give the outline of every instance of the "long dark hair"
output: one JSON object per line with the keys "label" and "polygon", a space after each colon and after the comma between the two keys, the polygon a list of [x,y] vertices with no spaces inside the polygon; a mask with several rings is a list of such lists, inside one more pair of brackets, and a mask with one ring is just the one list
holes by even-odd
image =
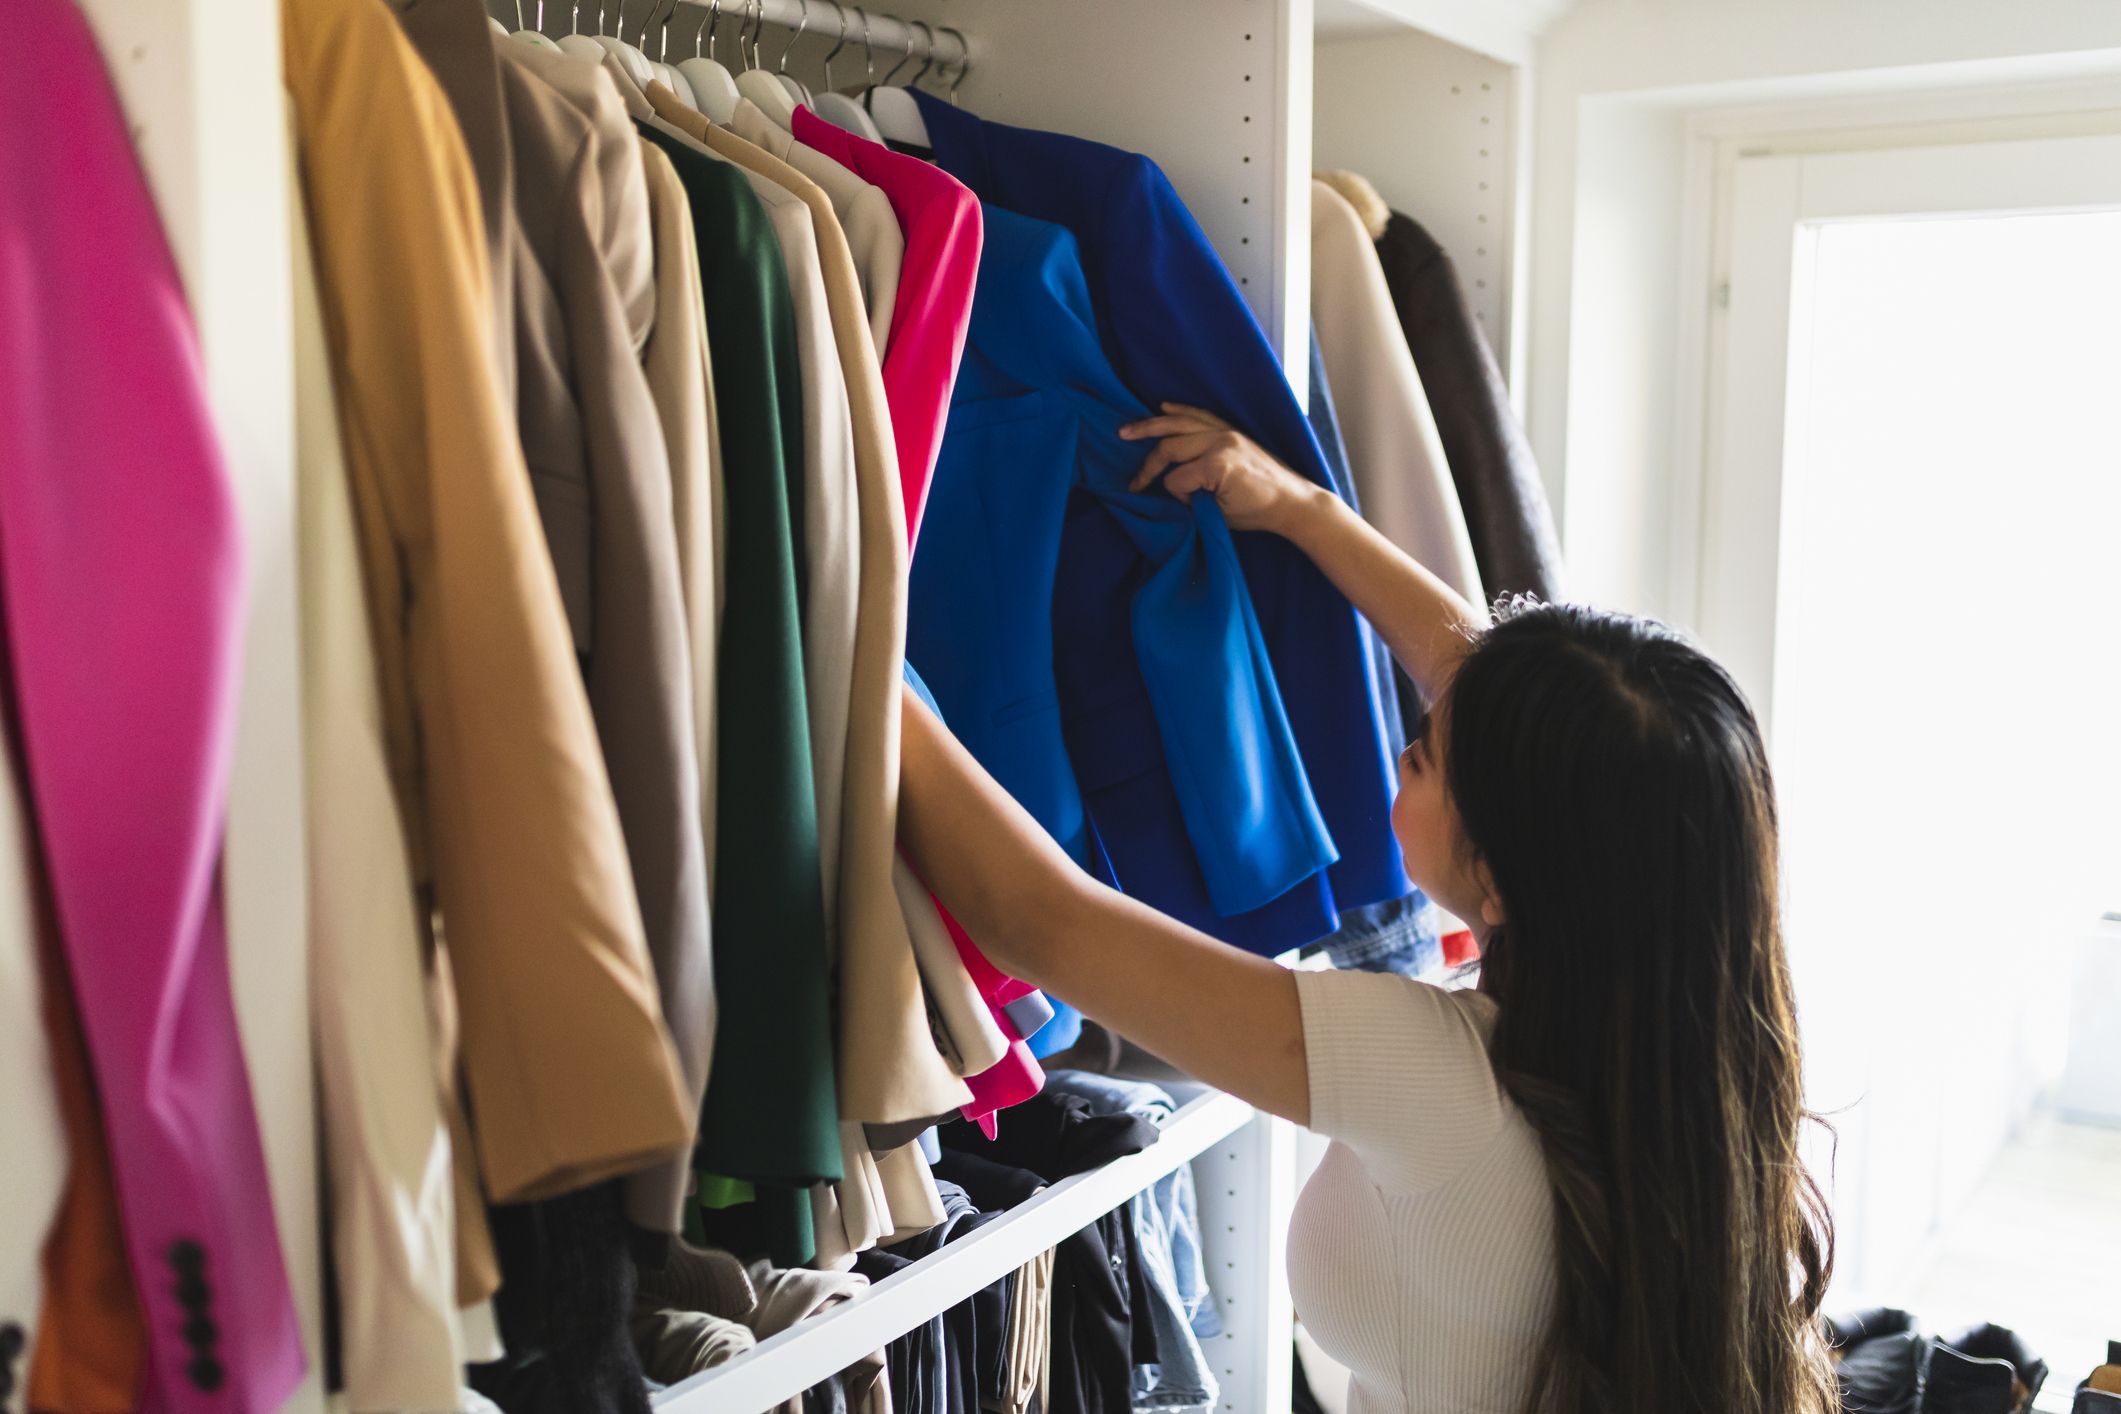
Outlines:
{"label": "long dark hair", "polygon": [[1831,1215],[1799,1155],[1803,1108],[1799,1038],[1778,913],[1776,805],[1761,733],[1740,689],[1720,666],[1676,633],[1653,622],[1572,606],[1525,605],[1482,634],[1448,689],[1445,779],[1471,849],[1488,869],[1507,920],[1487,941],[1480,986],[1499,1003],[1491,1056],[1500,1081],[1538,1133],[1555,1197],[1559,1295],[1547,1348],[1536,1355],[1535,1414],[1813,1414],[1838,1407],[1815,1319],[1833,1261]]}

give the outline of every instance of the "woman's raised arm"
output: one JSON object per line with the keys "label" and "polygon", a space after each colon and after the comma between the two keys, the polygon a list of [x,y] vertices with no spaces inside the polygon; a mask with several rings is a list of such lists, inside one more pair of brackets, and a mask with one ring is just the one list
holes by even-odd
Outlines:
{"label": "woman's raised arm", "polygon": [[1277,964],[1216,940],[1093,881],[979,765],[910,688],[903,690],[903,742],[899,832],[913,866],[998,966],[1069,1001],[1090,1016],[1193,1076],[1299,1124],[1308,1121],[1309,1101],[1301,1017],[1294,975]]}

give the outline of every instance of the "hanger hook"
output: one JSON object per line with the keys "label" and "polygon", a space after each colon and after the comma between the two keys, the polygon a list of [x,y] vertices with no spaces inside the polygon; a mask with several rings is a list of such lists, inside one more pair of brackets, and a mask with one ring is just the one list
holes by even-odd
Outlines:
{"label": "hanger hook", "polygon": [[678,0],[668,0],[667,10],[665,9],[659,26],[660,34],[657,58],[659,62],[667,61],[669,30],[677,14]]}
{"label": "hanger hook", "polygon": [[784,48],[776,70],[777,74],[785,75],[787,64],[794,45],[801,37],[807,28],[809,0],[799,0],[800,6],[798,24]]}
{"label": "hanger hook", "polygon": [[[925,22],[916,20],[909,23],[920,28],[923,33],[925,53],[920,67],[907,82],[906,87],[917,88],[934,63],[935,53],[935,30]],[[909,58],[911,51],[909,43]]]}
{"label": "hanger hook", "polygon": [[870,21],[865,8],[856,5],[855,12],[860,18],[865,67],[865,83],[869,86],[875,86],[874,54],[871,39]]}
{"label": "hanger hook", "polygon": [[886,73],[880,82],[881,86],[891,86],[898,72],[914,59],[913,32],[914,27],[922,23],[919,21],[902,21],[906,30],[906,48],[899,58]]}
{"label": "hanger hook", "polygon": [[823,70],[826,90],[830,92],[833,88],[831,72],[832,61],[845,46],[848,27],[848,13],[844,6],[838,7],[839,27],[835,45],[823,59]]}
{"label": "hanger hook", "polygon": [[751,50],[747,67],[753,69],[763,69],[762,39],[765,22],[764,7],[764,0],[754,0],[753,7],[754,22],[751,32]]}
{"label": "hanger hook", "polygon": [[515,0],[515,7],[518,31],[526,28],[522,6],[522,0]]}
{"label": "hanger hook", "polygon": [[702,58],[702,38],[710,23],[718,16],[719,6],[719,0],[713,0],[712,8],[707,9],[700,24],[696,29],[694,58]]}
{"label": "hanger hook", "polygon": [[968,41],[962,32],[952,27],[942,27],[939,32],[952,36],[957,40],[959,51],[958,61],[951,75],[947,92],[948,100],[955,106],[958,102],[958,91],[969,69],[970,58]]}

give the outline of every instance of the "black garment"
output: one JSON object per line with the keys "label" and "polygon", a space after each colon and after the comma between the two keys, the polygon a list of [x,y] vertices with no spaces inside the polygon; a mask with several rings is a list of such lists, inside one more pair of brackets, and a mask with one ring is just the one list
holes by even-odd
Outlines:
{"label": "black garment", "polygon": [[2016,1332],[1990,1323],[1982,1323],[1940,1340],[1938,1344],[1972,1360],[2000,1361],[2008,1366],[2016,1384],[2023,1387],[2024,1392],[2019,1407],[2030,1409],[2049,1373],[2049,1365],[2036,1354]]}
{"label": "black garment", "polygon": [[1887,1307],[1824,1320],[1826,1335],[1836,1357],[1836,1373],[1847,1414],[2021,1414],[2030,1407],[2048,1373],[2048,1366],[2014,1332],[1986,1323],[1948,1337],[1924,1338],[1909,1313]]}
{"label": "black garment", "polygon": [[[1048,1185],[1144,1149],[1156,1141],[1157,1131],[1151,1122],[1130,1114],[1096,1115],[1085,1099],[1050,1089],[999,1116],[997,1137],[990,1141],[975,1127],[960,1120],[942,1126],[938,1133],[946,1154],[952,1150],[1029,1171]],[[974,1193],[974,1200],[984,1207],[991,1207]]]}
{"label": "black garment", "polygon": [[[1132,1367],[1142,1356],[1133,1318],[1135,1291],[1144,1278],[1131,1222],[1124,1207],[1106,1214],[1057,1246],[1052,1288],[1050,1409],[1078,1414],[1132,1414]],[[987,1141],[975,1127],[959,1122],[941,1127],[943,1157],[936,1167],[937,1178],[961,1184],[983,1208],[1002,1209],[1021,1201],[1037,1188],[1148,1147],[1158,1133],[1151,1122],[1129,1114],[1098,1116],[1082,1098],[1050,1090],[1002,1115],[997,1140]],[[1149,1361],[1153,1359],[1153,1334],[1143,1322]]]}
{"label": "black garment", "polygon": [[490,1207],[487,1213],[503,1280],[492,1302],[508,1354],[502,1361],[468,1367],[471,1386],[510,1414],[650,1414],[645,1378],[629,1334],[636,1278],[628,1241],[633,1230],[623,1216],[617,1180],[548,1200]]}
{"label": "black garment", "polygon": [[1291,1414],[1324,1414],[1324,1410],[1309,1383],[1300,1347],[1292,1350],[1292,1385]]}
{"label": "black garment", "polygon": [[1554,523],[1532,450],[1510,404],[1507,388],[1449,257],[1418,223],[1394,212],[1376,246],[1396,312],[1428,398],[1459,497],[1484,588],[1490,596],[1528,592],[1550,601],[1562,595],[1563,564]]}
{"label": "black garment", "polygon": [[[961,1313],[969,1308],[963,1306],[942,1313],[886,1347],[887,1377],[890,1381],[895,1414],[979,1414],[978,1384],[971,1357],[975,1337]],[[859,1254],[854,1269],[877,1283],[912,1264],[895,1250],[873,1249]]]}

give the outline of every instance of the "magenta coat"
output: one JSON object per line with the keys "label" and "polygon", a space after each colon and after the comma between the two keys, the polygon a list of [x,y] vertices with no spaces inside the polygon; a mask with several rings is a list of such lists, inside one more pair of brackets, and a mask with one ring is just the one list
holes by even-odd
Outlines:
{"label": "magenta coat", "polygon": [[9,61],[0,67],[0,594],[12,699],[38,843],[99,1089],[131,1264],[151,1346],[143,1410],[264,1414],[282,1405],[304,1367],[230,989],[219,878],[242,608],[238,526],[204,395],[196,330],[101,56],[72,0],[23,0],[9,9]]}

